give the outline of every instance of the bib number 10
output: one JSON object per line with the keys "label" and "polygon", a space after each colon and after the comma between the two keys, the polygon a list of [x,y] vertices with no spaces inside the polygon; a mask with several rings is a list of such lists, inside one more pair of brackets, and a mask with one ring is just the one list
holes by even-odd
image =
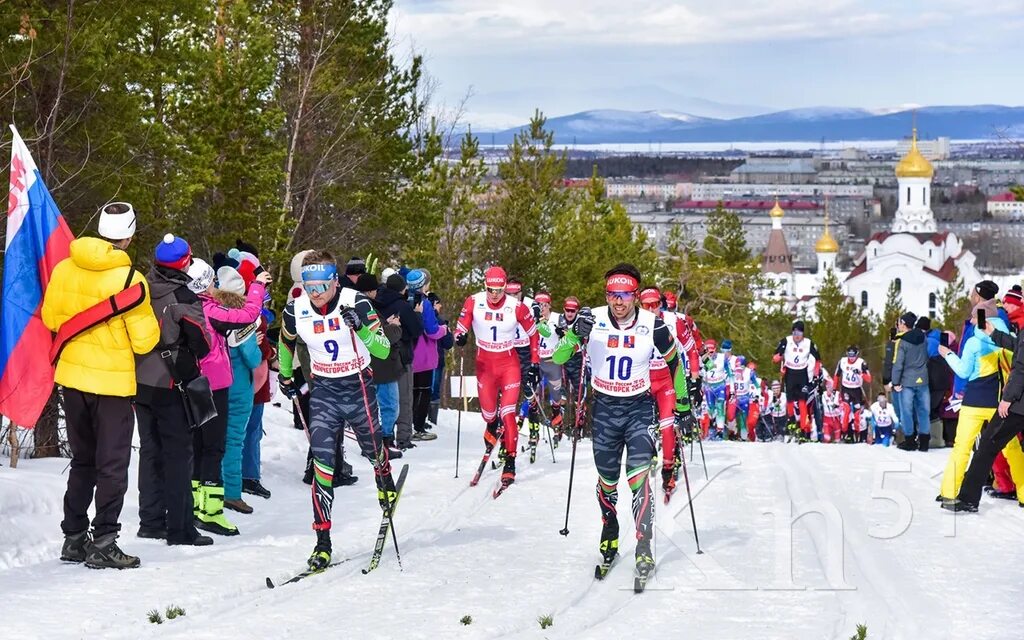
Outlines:
{"label": "bib number 10", "polygon": [[609,365],[609,370],[608,379],[615,380],[626,381],[630,379],[632,368],[632,359],[627,356],[618,357],[613,355],[605,358]]}

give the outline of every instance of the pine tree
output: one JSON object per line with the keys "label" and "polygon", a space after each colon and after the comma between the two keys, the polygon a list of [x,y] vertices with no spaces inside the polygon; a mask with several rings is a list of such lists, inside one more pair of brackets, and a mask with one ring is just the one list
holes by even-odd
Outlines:
{"label": "pine tree", "polygon": [[964,295],[965,285],[962,277],[956,272],[953,278],[940,293],[938,297],[938,323],[944,328],[958,333],[970,311],[970,302],[968,297]]}
{"label": "pine tree", "polygon": [[731,267],[746,264],[750,260],[751,255],[746,243],[746,239],[742,221],[736,213],[726,210],[720,201],[715,210],[707,218],[707,234],[703,243],[703,248],[706,261],[710,264],[722,265]]}
{"label": "pine tree", "polygon": [[866,350],[873,346],[872,327],[863,309],[844,293],[835,272],[831,269],[827,269],[818,292],[811,335],[817,345],[825,367],[831,370],[850,345],[858,345]]}

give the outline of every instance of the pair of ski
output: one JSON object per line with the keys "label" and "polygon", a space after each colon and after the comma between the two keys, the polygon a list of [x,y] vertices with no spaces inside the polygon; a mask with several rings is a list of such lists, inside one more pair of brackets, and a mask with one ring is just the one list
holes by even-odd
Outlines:
{"label": "pair of ski", "polygon": [[[634,573],[634,593],[640,593],[644,592],[646,585],[654,571],[654,564],[642,569],[638,568]],[[596,580],[602,581],[605,579],[612,568],[618,561],[620,556],[617,552],[611,559],[604,558],[602,562],[595,566],[594,576]]]}
{"label": "pair of ski", "polygon": [[[370,573],[379,565],[392,524],[393,516],[399,502],[410,465],[406,464],[401,469],[398,480],[395,486],[396,494],[389,513],[388,510],[383,514],[372,556],[367,567],[362,570],[363,575]],[[282,583],[280,585],[293,584],[311,576],[321,574],[332,568],[350,561],[353,558],[345,558],[318,569],[308,568]],[[277,586],[270,577],[266,577],[266,586],[272,589]]]}
{"label": "pair of ski", "polygon": [[[490,458],[492,452],[496,443],[500,442],[503,434],[503,429],[499,428],[496,437],[494,444],[490,444],[485,448],[485,452],[477,469],[473,477],[469,483],[472,488],[478,484]],[[492,491],[492,498],[497,499],[508,487],[511,483],[507,484],[499,480],[499,485]]]}

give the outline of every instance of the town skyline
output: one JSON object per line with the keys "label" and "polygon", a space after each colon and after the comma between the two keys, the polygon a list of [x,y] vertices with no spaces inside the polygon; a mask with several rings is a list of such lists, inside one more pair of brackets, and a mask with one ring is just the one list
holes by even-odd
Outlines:
{"label": "town skyline", "polygon": [[707,117],[739,117],[789,109],[826,106],[890,110],[912,106],[997,104],[1011,106],[1024,104],[1024,86],[1012,82],[1015,60],[1024,59],[1024,44],[1014,35],[1024,28],[1024,5],[1018,0],[994,0],[981,6],[965,0],[941,0],[888,3],[877,0],[784,0],[768,6],[748,0],[717,4],[708,0],[633,0],[625,4],[606,0],[565,0],[550,6],[538,0],[397,0],[392,15],[396,51],[423,53],[429,76],[435,81],[434,102],[452,109],[464,104],[464,118],[480,130],[521,125],[537,106],[552,117],[596,109],[671,110]]}

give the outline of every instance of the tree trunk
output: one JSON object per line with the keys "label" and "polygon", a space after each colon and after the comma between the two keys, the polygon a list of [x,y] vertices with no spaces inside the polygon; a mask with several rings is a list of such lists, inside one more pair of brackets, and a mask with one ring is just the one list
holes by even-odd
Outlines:
{"label": "tree trunk", "polygon": [[59,418],[58,394],[55,386],[53,391],[34,430],[34,458],[53,457],[59,457],[61,453],[60,441],[58,428]]}

